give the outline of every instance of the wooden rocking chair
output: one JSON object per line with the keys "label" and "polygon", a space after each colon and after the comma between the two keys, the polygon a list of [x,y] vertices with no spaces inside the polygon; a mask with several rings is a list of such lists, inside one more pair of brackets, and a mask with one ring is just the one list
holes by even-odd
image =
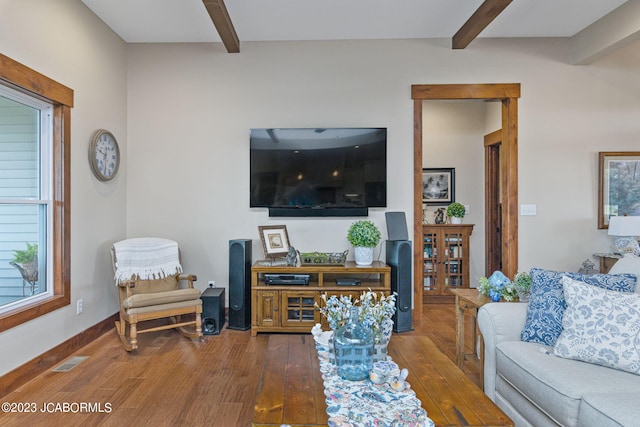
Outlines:
{"label": "wooden rocking chair", "polygon": [[[202,301],[200,297],[200,291],[194,288],[193,282],[197,280],[195,275],[181,274],[182,269],[179,263],[179,255],[177,244],[171,240],[154,238],[141,238],[124,240],[113,245],[111,249],[112,261],[118,288],[120,305],[119,320],[115,322],[116,330],[126,350],[131,351],[138,349],[137,334],[176,328],[182,334],[191,339],[198,338],[203,341],[201,316],[202,310]],[[137,325],[141,322],[164,318],[168,318],[171,323],[139,330]],[[182,315],[188,315],[188,320],[181,320]],[[150,261],[148,265],[142,266],[146,261]],[[126,260],[127,256],[135,261]],[[180,284],[187,284],[183,288]]]}

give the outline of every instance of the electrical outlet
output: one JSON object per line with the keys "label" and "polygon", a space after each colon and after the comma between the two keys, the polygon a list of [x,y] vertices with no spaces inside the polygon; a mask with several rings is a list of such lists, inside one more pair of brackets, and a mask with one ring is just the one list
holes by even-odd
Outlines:
{"label": "electrical outlet", "polygon": [[208,281],[208,283],[209,287],[213,287],[211,288],[215,287],[215,280],[212,280]]}
{"label": "electrical outlet", "polygon": [[83,313],[83,301],[84,300],[80,299],[78,300],[77,301],[76,307],[77,309],[77,315],[79,315]]}
{"label": "electrical outlet", "polygon": [[470,205],[464,205],[465,211],[465,215],[469,215],[470,213]]}

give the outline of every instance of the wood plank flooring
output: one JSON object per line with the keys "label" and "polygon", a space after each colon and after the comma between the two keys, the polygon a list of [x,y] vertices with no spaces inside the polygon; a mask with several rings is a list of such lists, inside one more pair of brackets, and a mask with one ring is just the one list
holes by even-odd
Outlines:
{"label": "wood plank flooring", "polygon": [[[127,426],[250,426],[269,334],[260,334],[252,338],[249,331],[243,332],[224,329],[220,335],[207,337],[206,343],[188,340],[174,331],[164,331],[140,335],[140,348],[135,354],[127,353],[122,347],[115,331],[110,331],[73,355],[90,357],[69,372],[45,372],[1,399],[3,403],[8,402],[11,408],[20,412],[0,412],[0,425],[5,426]],[[434,305],[423,305],[423,318],[420,324],[414,324],[415,330],[403,334],[428,335],[447,357],[455,362],[455,315],[453,305]],[[480,381],[477,366],[470,360],[465,367],[465,373],[476,385]],[[468,349],[471,352],[471,318],[466,326]]]}

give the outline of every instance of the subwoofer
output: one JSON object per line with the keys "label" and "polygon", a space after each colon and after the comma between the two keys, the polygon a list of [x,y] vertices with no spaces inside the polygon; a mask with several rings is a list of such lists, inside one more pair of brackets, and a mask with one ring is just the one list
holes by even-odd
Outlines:
{"label": "subwoofer", "polygon": [[225,322],[225,289],[210,287],[203,292],[201,296],[202,304],[202,330],[204,335],[219,335]]}
{"label": "subwoofer", "polygon": [[405,240],[398,240],[394,241],[388,240],[386,243],[386,262],[391,268],[391,291],[397,293],[396,300],[396,312],[393,317],[394,324],[393,329],[394,332],[404,332],[412,330],[412,313],[411,309],[412,305],[412,248],[411,241]]}
{"label": "subwoofer", "polygon": [[236,239],[229,241],[229,319],[228,328],[236,330],[247,330],[251,328],[251,266],[252,240],[248,239]]}

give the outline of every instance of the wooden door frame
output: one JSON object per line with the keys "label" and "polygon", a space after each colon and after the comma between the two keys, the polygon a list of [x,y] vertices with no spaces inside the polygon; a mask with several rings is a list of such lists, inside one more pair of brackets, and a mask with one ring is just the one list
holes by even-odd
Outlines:
{"label": "wooden door frame", "polygon": [[411,95],[414,105],[414,262],[414,318],[419,321],[422,316],[422,275],[418,274],[422,269],[422,186],[423,124],[422,120],[423,100],[475,100],[500,101],[502,105],[502,151],[502,165],[501,176],[503,185],[501,189],[502,207],[502,258],[503,272],[510,278],[517,272],[518,260],[518,181],[517,144],[518,118],[517,101],[520,96],[520,83],[510,84],[458,84],[412,85]]}

